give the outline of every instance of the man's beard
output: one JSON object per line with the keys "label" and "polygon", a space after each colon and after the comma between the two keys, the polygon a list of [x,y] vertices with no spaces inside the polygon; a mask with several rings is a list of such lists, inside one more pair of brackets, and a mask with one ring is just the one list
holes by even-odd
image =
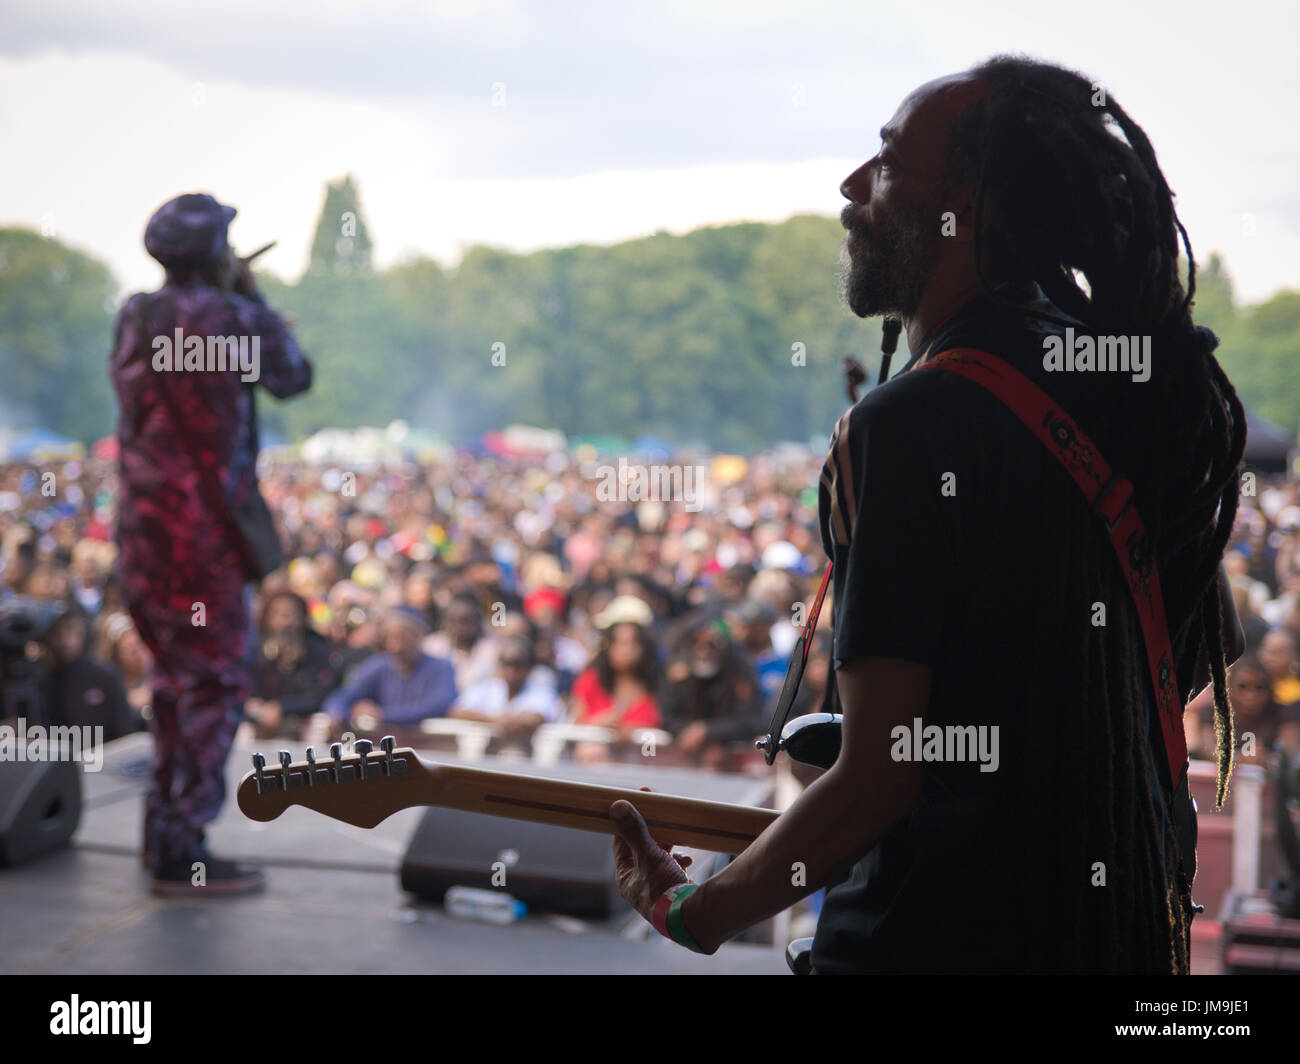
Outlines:
{"label": "man's beard", "polygon": [[840,256],[844,267],[840,274],[842,298],[857,316],[864,318],[880,315],[902,318],[913,316],[925,289],[932,250],[939,237],[937,228],[920,222],[921,218],[939,219],[937,211],[920,211],[913,217],[900,220],[886,217],[869,232],[855,224],[849,228],[855,239],[855,251],[851,257],[846,247]]}

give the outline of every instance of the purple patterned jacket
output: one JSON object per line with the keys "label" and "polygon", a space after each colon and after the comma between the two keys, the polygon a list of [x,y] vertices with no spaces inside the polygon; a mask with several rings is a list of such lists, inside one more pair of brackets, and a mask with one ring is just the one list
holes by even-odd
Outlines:
{"label": "purple patterned jacket", "polygon": [[[260,384],[280,399],[309,389],[313,369],[282,320],[260,299],[251,299],[204,283],[168,284],[155,293],[132,295],[119,314],[109,371],[119,404],[120,479],[117,535],[122,570],[129,588],[144,581],[180,604],[214,579],[245,577],[239,546],[244,540],[233,515],[250,493],[257,490],[256,463],[259,446],[253,386]],[[229,368],[232,352],[243,349],[243,365]],[[209,341],[217,337],[233,340],[233,346]]]}

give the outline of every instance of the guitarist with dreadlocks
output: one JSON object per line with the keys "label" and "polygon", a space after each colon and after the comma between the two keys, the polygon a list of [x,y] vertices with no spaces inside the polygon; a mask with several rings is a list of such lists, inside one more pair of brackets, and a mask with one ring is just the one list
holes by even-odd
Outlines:
{"label": "guitarist with dreadlocks", "polygon": [[[700,885],[689,883],[681,862],[653,841],[631,803],[612,806],[619,889],[664,935],[704,953],[825,884],[829,889],[811,953],[814,972],[991,972],[1187,973],[1194,847],[1187,837],[1179,713],[1194,693],[1212,683],[1219,733],[1220,801],[1231,769],[1231,723],[1223,673],[1243,642],[1220,563],[1235,511],[1246,424],[1241,404],[1213,355],[1217,339],[1191,319],[1196,267],[1168,185],[1144,130],[1089,78],[1042,62],[1000,57],[913,91],[882,130],[880,151],[844,181],[845,299],[856,315],[900,317],[913,358],[892,381],[870,392],[839,421],[821,480],[821,536],[833,563],[834,662],[843,722],[840,758],[735,861]],[[1076,428],[1045,440],[993,389],[952,368],[952,353],[1028,383]],[[1101,456],[1117,476],[1091,500],[1071,467],[1050,448],[1064,437],[1087,468]],[[1139,526],[1123,556],[1108,530]],[[1128,351],[1123,364],[1086,353]],[[1187,286],[1180,277],[1180,240],[1187,258]]]}

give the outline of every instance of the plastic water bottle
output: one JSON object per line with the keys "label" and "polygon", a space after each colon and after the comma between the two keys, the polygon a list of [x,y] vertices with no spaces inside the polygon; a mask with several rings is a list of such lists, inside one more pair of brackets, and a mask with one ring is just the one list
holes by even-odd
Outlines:
{"label": "plastic water bottle", "polygon": [[515,922],[523,918],[527,911],[525,903],[504,892],[458,886],[448,888],[444,901],[445,910],[453,916],[504,925]]}

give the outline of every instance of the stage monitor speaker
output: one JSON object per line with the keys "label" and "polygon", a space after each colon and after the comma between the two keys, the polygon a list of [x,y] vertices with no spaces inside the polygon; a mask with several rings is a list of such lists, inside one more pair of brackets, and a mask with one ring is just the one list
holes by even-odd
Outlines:
{"label": "stage monitor speaker", "polygon": [[0,866],[14,866],[65,845],[70,841],[80,822],[82,806],[81,764],[71,760],[27,762],[0,761]]}
{"label": "stage monitor speaker", "polygon": [[609,835],[448,809],[429,808],[412,838],[399,870],[402,889],[427,900],[440,901],[451,886],[465,886],[502,891],[525,903],[530,909],[602,920],[628,908],[616,889],[611,839]]}

